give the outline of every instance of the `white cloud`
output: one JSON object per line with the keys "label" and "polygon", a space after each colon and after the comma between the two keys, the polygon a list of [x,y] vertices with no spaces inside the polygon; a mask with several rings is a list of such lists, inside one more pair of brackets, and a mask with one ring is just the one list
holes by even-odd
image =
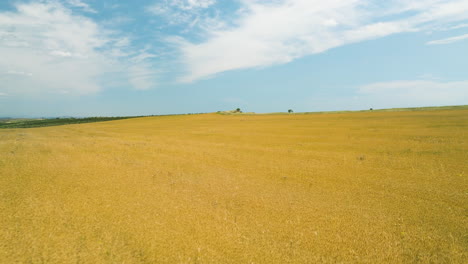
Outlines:
{"label": "white cloud", "polygon": [[90,5],[80,0],[67,0],[67,3],[72,6],[74,7],[81,8],[83,11],[91,13],[97,13],[97,11],[89,6]]}
{"label": "white cloud", "polygon": [[211,6],[216,3],[216,0],[166,0],[162,2],[164,3],[157,3],[152,7],[172,7],[184,10],[189,10],[201,8],[207,8]]}
{"label": "white cloud", "polygon": [[181,9],[188,10],[190,10],[196,8],[207,8],[214,4],[217,1],[215,0],[174,0],[170,1],[171,3]]}
{"label": "white cloud", "polygon": [[140,64],[141,65],[135,64],[137,65],[133,65],[128,68],[129,80],[130,83],[135,89],[140,90],[146,90],[150,89],[154,87],[154,80],[155,76],[154,71],[150,70],[150,68]]}
{"label": "white cloud", "polygon": [[430,41],[425,44],[429,45],[438,45],[449,44],[460,41],[467,39],[468,39],[468,34],[463,34],[465,35],[454,36],[456,37],[451,37],[443,39]]}
{"label": "white cloud", "polygon": [[200,22],[203,10],[208,8],[216,3],[216,0],[166,0],[164,1],[159,1],[156,3],[147,7],[146,10],[151,13],[155,15],[159,16],[165,19],[171,25],[187,24],[189,27],[193,27],[195,25]]}
{"label": "white cloud", "polygon": [[380,82],[363,85],[356,88],[353,94],[346,96],[342,96],[305,98],[303,108],[308,110],[312,109],[317,110],[359,110],[372,108],[377,109],[405,107],[437,106],[460,105],[468,105],[468,81],[415,80],[398,80],[396,81]]}
{"label": "white cloud", "polygon": [[369,102],[369,104],[379,108],[397,106],[409,106],[413,105],[420,106],[424,105],[429,106],[434,105],[447,105],[468,104],[468,81],[458,81],[450,82],[423,80],[403,80],[398,81],[375,83],[370,84],[359,87],[358,92],[360,102],[361,101]]}
{"label": "white cloud", "polygon": [[[18,4],[15,12],[0,12],[0,76],[0,91],[13,95],[25,95],[34,96],[52,94],[59,94],[66,90],[69,95],[79,95],[97,92],[108,86],[104,76],[116,73],[120,76],[125,76],[129,82],[132,77],[126,72],[127,68],[136,66],[151,71],[151,65],[126,60],[139,55],[139,52],[127,51],[131,41],[125,36],[107,30],[89,18],[76,14],[58,2],[52,1]],[[133,88],[141,89],[141,85],[137,85]]]}
{"label": "white cloud", "polygon": [[143,50],[139,52],[141,53],[131,58],[131,62],[132,61],[137,63],[142,62],[148,59],[157,57],[157,55],[150,53],[149,53],[144,50]]}
{"label": "white cloud", "polygon": [[20,71],[8,70],[10,71],[8,71],[4,74],[12,75],[27,76],[32,76],[32,73],[31,73]]}
{"label": "white cloud", "polygon": [[452,26],[448,28],[448,30],[459,29],[463,28],[467,28],[468,26],[468,24],[457,24],[459,25]]}
{"label": "white cloud", "polygon": [[333,48],[348,44],[404,32],[428,30],[437,26],[464,21],[468,19],[468,1],[464,0],[429,0],[413,1],[393,0],[384,2],[372,0],[284,0],[270,1],[242,0],[243,7],[239,13],[240,15],[231,28],[207,28],[205,33],[206,39],[200,42],[193,42],[179,38],[170,38],[179,46],[181,53],[181,62],[186,65],[187,73],[181,81],[189,82],[209,77],[221,72],[238,69],[257,67],[262,67],[289,62],[297,58],[326,51]]}

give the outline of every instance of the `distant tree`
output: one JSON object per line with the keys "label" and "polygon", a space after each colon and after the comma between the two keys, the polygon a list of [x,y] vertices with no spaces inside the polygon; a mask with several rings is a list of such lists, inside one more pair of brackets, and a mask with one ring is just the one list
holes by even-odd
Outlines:
{"label": "distant tree", "polygon": [[374,110],[372,109],[374,108],[370,108],[370,111]]}
{"label": "distant tree", "polygon": [[242,111],[240,110],[242,109],[238,108],[237,107],[236,112],[240,112],[239,113]]}
{"label": "distant tree", "polygon": [[293,111],[294,110],[290,109],[289,108],[288,113],[293,113]]}

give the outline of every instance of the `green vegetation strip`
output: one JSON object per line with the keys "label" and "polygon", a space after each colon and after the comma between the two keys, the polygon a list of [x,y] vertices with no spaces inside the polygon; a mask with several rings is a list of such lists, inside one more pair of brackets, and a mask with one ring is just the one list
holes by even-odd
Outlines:
{"label": "green vegetation strip", "polygon": [[8,119],[0,120],[0,129],[19,128],[29,128],[38,127],[55,126],[64,125],[97,122],[109,121],[132,118],[135,118],[136,116],[133,117],[100,117],[78,118],[65,118],[43,119]]}

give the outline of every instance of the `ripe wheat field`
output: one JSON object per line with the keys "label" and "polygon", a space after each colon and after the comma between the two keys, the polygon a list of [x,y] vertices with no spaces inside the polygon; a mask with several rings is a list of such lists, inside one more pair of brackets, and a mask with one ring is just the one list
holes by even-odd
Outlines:
{"label": "ripe wheat field", "polygon": [[468,263],[468,109],[427,111],[347,113],[292,115],[225,115],[213,114],[149,117],[97,123],[38,128],[0,130],[0,263]]}

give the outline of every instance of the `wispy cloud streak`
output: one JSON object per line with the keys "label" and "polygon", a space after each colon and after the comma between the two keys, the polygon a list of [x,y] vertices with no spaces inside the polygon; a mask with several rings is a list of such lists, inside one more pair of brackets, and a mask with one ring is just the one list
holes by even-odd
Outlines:
{"label": "wispy cloud streak", "polygon": [[449,44],[460,41],[467,39],[468,39],[468,34],[463,34],[465,35],[454,36],[456,37],[451,37],[443,39],[430,41],[425,44],[429,45],[438,45]]}

